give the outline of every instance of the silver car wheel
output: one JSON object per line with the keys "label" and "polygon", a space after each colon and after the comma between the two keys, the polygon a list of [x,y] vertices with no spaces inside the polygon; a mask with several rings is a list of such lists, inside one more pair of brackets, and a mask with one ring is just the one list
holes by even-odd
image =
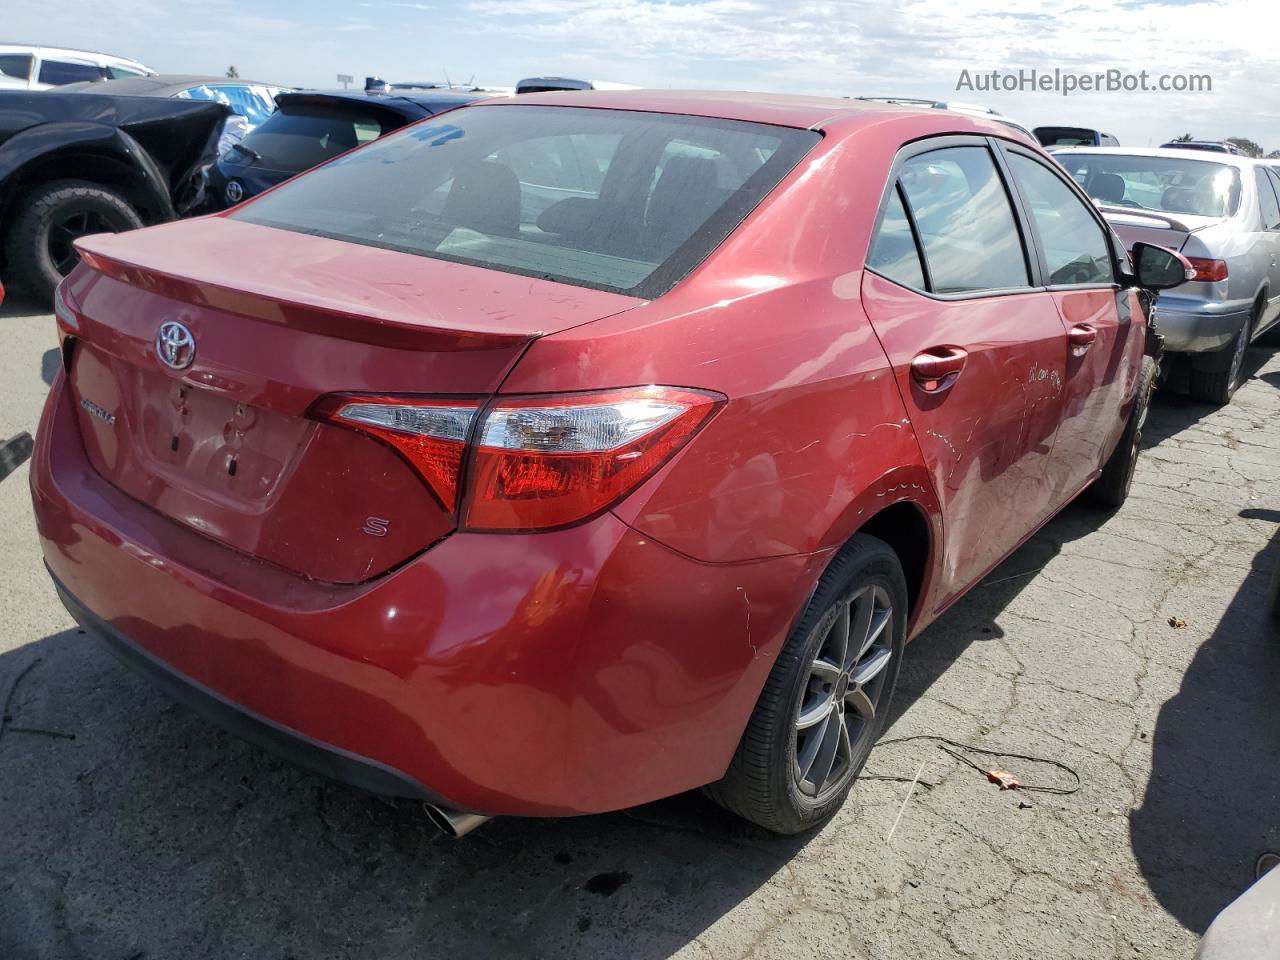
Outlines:
{"label": "silver car wheel", "polygon": [[793,775],[802,794],[815,798],[841,785],[865,739],[874,735],[876,715],[884,688],[885,669],[893,656],[893,608],[887,590],[871,584],[844,601],[822,640],[797,709],[794,723],[796,739]]}

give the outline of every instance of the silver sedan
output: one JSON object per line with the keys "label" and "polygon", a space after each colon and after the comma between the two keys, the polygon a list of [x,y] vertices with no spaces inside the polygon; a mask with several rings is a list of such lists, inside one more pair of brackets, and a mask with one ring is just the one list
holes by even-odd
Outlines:
{"label": "silver sedan", "polygon": [[1280,321],[1280,170],[1269,164],[1238,156],[1162,148],[1080,148],[1055,152],[1055,156],[1096,202],[1127,247],[1144,240],[1180,251],[1196,268],[1193,281],[1160,296],[1156,306],[1155,327],[1165,338],[1166,352],[1190,355],[1190,389],[1195,400],[1225,405],[1240,384],[1244,353],[1250,342]]}

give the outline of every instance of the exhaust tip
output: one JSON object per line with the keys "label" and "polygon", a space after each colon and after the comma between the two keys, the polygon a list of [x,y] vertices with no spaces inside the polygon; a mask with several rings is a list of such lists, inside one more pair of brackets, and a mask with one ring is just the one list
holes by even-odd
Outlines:
{"label": "exhaust tip", "polygon": [[423,806],[428,817],[441,832],[456,839],[464,836],[490,819],[488,816],[451,810],[424,802]]}

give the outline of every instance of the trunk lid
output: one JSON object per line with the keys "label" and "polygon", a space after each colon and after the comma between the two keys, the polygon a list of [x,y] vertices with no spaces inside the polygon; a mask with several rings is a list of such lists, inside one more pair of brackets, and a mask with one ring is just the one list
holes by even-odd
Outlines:
{"label": "trunk lid", "polygon": [[1134,243],[1145,242],[1162,246],[1180,252],[1191,234],[1222,222],[1226,218],[1197,216],[1188,214],[1168,214],[1131,210],[1127,208],[1103,206],[1102,210],[1106,218],[1128,249],[1132,250]]}
{"label": "trunk lid", "polygon": [[[80,241],[84,264],[67,283],[80,314],[69,378],[87,454],[98,474],[148,507],[227,546],[312,579],[358,583],[398,565],[454,530],[455,520],[416,472],[389,447],[365,434],[308,418],[315,400],[332,393],[491,395],[533,338],[628,309],[641,302],[633,298],[214,217]],[[175,370],[157,352],[157,331],[171,321],[190,333],[195,348],[191,365]]]}

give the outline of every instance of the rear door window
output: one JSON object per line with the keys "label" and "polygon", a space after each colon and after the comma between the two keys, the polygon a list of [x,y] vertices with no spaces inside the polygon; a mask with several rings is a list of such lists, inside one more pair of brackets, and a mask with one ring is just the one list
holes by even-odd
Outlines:
{"label": "rear door window", "polygon": [[0,54],[0,74],[9,77],[25,81],[29,80],[33,61],[31,55],[17,54]]}
{"label": "rear door window", "polygon": [[1273,167],[1267,167],[1266,170],[1267,175],[1271,181],[1272,185],[1276,192],[1278,200],[1280,197],[1280,171]]}
{"label": "rear door window", "polygon": [[1040,163],[1020,153],[1008,153],[1009,164],[1028,204],[1044,252],[1048,284],[1053,285],[1112,284],[1115,278],[1109,237],[1080,199],[1057,175]]}
{"label": "rear door window", "polygon": [[41,84],[59,85],[78,82],[93,82],[108,78],[106,69],[96,64],[46,59],[41,62],[38,79]]}
{"label": "rear door window", "polygon": [[1026,255],[1009,196],[988,148],[976,146],[948,147],[911,157],[901,167],[900,182],[919,236],[933,292],[946,294],[1028,287],[1030,280]]}
{"label": "rear door window", "polygon": [[1255,173],[1260,202],[1263,227],[1268,230],[1280,229],[1280,203],[1267,173],[1262,167],[1255,168]]}
{"label": "rear door window", "polygon": [[926,285],[917,244],[902,201],[900,190],[895,186],[870,249],[867,262],[868,267],[902,285],[918,289],[925,289]]}

